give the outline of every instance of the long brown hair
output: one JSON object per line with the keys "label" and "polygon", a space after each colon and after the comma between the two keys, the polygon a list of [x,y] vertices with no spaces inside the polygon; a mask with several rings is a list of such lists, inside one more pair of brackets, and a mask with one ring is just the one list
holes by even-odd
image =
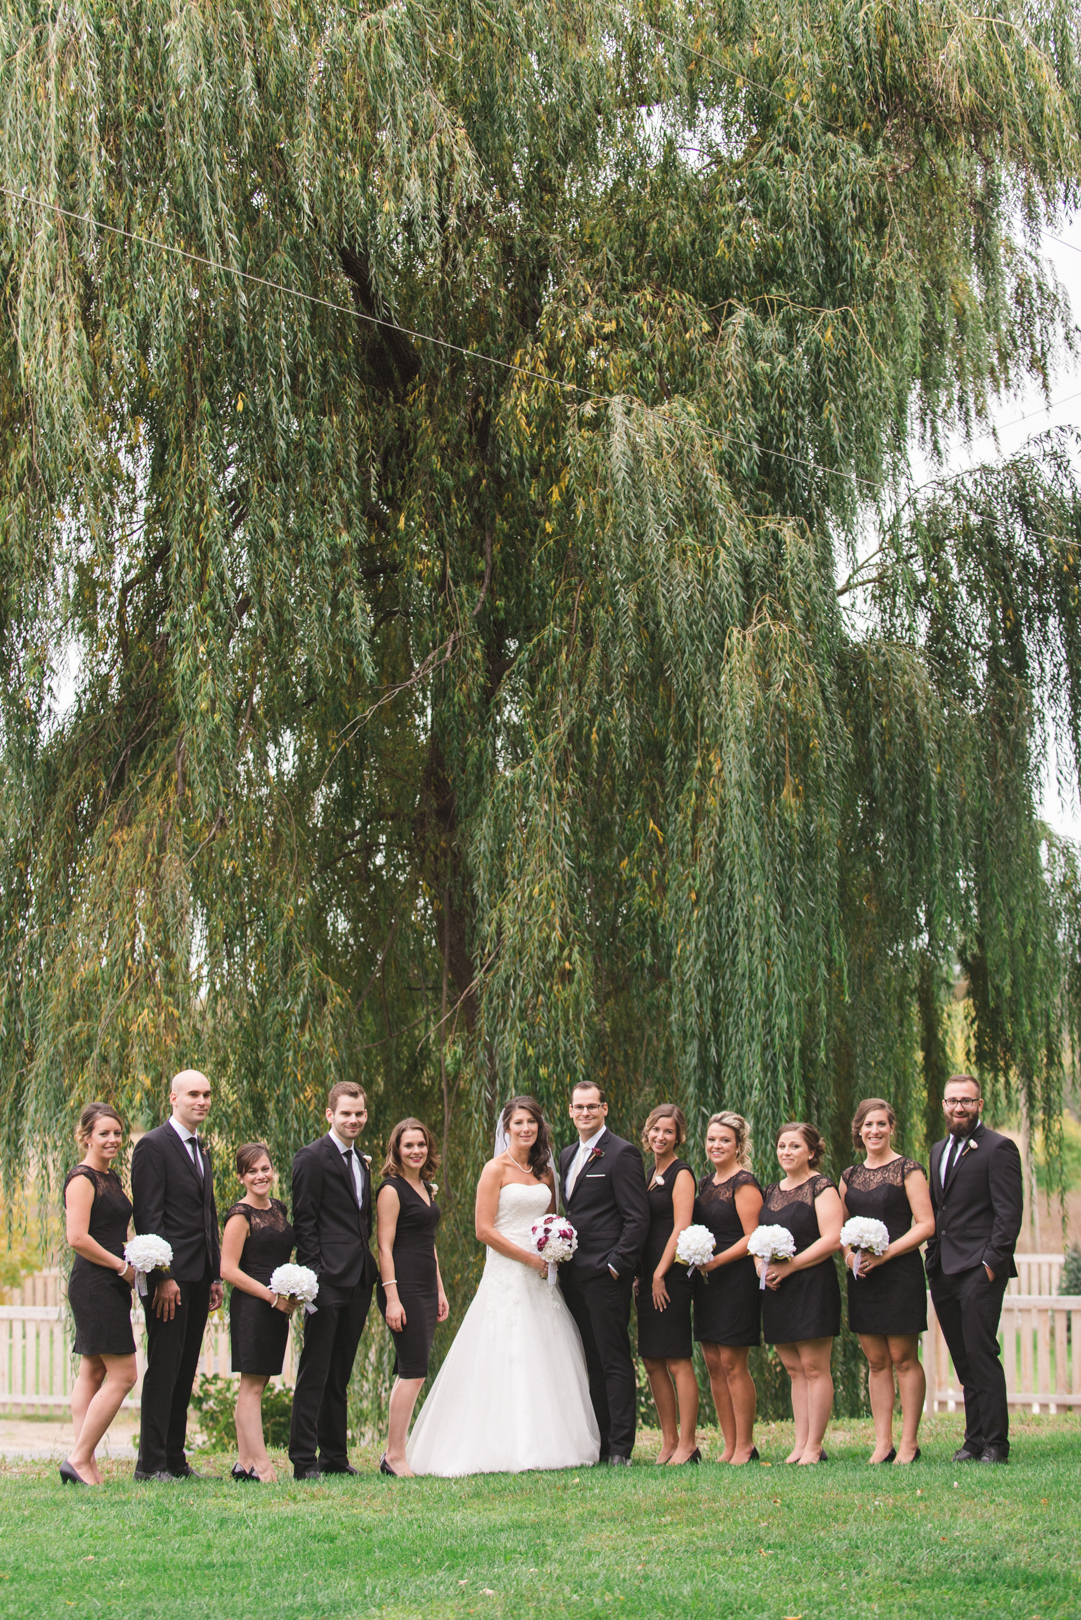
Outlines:
{"label": "long brown hair", "polygon": [[501,1121],[504,1132],[509,1136],[508,1125],[515,1112],[526,1111],[534,1120],[538,1126],[537,1136],[529,1151],[528,1162],[530,1170],[539,1181],[549,1172],[552,1149],[551,1132],[540,1105],[532,1096],[520,1095],[511,1099],[502,1110]]}
{"label": "long brown hair", "polygon": [[647,1152],[652,1152],[648,1140],[649,1132],[660,1119],[672,1119],[676,1128],[676,1140],[673,1147],[677,1149],[686,1141],[687,1131],[686,1120],[683,1111],[678,1105],[671,1103],[662,1103],[655,1106],[648,1115],[641,1132],[641,1140]]}
{"label": "long brown hair", "polygon": [[406,1173],[400,1153],[401,1140],[408,1131],[418,1131],[423,1134],[427,1147],[427,1157],[420,1171],[420,1179],[424,1182],[430,1182],[440,1164],[440,1157],[436,1149],[436,1139],[429,1127],[415,1117],[408,1117],[394,1125],[388,1140],[385,1160],[380,1172],[383,1179],[391,1176],[405,1179]]}

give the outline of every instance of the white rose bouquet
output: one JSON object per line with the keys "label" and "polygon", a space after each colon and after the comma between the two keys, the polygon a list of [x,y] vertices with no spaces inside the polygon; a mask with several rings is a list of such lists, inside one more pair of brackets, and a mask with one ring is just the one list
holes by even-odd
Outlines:
{"label": "white rose bouquet", "polygon": [[852,1271],[854,1277],[858,1277],[862,1253],[870,1253],[878,1256],[884,1254],[890,1242],[888,1229],[882,1221],[873,1218],[851,1217],[843,1225],[840,1234],[841,1243],[854,1251],[855,1255]]}
{"label": "white rose bouquet", "polygon": [[318,1293],[318,1276],[312,1269],[297,1264],[287,1263],[277,1267],[272,1274],[268,1286],[278,1296],[303,1305],[306,1314],[314,1314],[316,1309],[313,1303]]}
{"label": "white rose bouquet", "polygon": [[769,1263],[777,1260],[793,1258],[796,1252],[795,1240],[787,1228],[777,1225],[765,1225],[757,1227],[748,1239],[748,1253],[754,1258],[765,1262],[760,1273],[760,1291],[766,1288],[766,1274]]}
{"label": "white rose bouquet", "polygon": [[695,1269],[701,1267],[713,1258],[715,1247],[714,1237],[709,1228],[703,1225],[691,1225],[681,1231],[677,1240],[676,1253],[677,1262],[688,1267],[688,1277],[693,1276]]}
{"label": "white rose bouquet", "polygon": [[534,1251],[545,1259],[548,1265],[547,1283],[552,1286],[556,1285],[558,1264],[570,1259],[578,1247],[577,1232],[568,1220],[555,1214],[550,1214],[533,1223],[531,1230]]}
{"label": "white rose bouquet", "polygon": [[154,1270],[168,1272],[173,1256],[171,1245],[161,1237],[151,1234],[133,1236],[124,1246],[124,1260],[134,1269],[136,1286],[140,1296],[145,1298],[147,1294],[147,1276]]}

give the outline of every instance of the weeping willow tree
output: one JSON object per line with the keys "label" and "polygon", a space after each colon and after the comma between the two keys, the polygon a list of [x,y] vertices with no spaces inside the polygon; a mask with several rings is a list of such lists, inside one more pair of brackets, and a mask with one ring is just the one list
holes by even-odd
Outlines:
{"label": "weeping willow tree", "polygon": [[1051,437],[1012,461],[912,492],[911,455],[982,427],[997,399],[1053,370],[1074,339],[1068,308],[1040,256],[1040,230],[1076,204],[1081,173],[1081,26],[1069,0],[869,0],[800,5],[403,0],[369,10],[325,1],[3,0],[0,16],[0,1118],[5,1179],[64,1158],[77,1106],[106,1095],[137,1121],[159,1117],[169,1074],[193,1062],[215,1077],[222,1142],[264,1135],[283,1156],[318,1127],[326,1086],[359,1075],[371,1091],[376,1139],[407,1109],[442,1130],[452,1224],[469,1234],[468,1181],[501,1098],[528,1089],[561,1116],[574,1077],[602,1080],[625,1131],[661,1096],[749,1115],[768,1172],[771,1128],[794,1114],[823,1122],[844,1165],[844,1121],[859,1094],[892,1096],[913,1150],[935,1134],[955,987],[962,986],[971,1059],[1001,1102],[1053,1127],[1081,1000],[1081,905],[1076,855],[1038,822],[1039,785],[1049,744],[1073,774],[1081,741],[1081,503],[1076,446]]}

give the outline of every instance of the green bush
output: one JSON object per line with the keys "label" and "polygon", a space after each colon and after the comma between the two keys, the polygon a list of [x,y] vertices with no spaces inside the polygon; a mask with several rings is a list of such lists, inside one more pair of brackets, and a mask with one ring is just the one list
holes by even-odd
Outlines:
{"label": "green bush", "polygon": [[1059,1291],[1060,1295],[1074,1295],[1081,1294],[1081,1247],[1075,1245],[1067,1248],[1064,1258],[1064,1263],[1061,1274]]}
{"label": "green bush", "polygon": [[[199,1427],[205,1438],[205,1448],[211,1451],[233,1451],[236,1447],[234,1411],[238,1387],[238,1379],[215,1374],[200,1378],[193,1391],[190,1407],[196,1415]],[[262,1406],[264,1434],[268,1448],[287,1448],[293,1395],[291,1387],[269,1384],[264,1391]]]}

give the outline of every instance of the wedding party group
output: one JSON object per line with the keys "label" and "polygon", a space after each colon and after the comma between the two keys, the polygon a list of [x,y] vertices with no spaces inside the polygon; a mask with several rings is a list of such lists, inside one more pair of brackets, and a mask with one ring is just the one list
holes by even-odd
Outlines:
{"label": "wedding party group", "polygon": [[[748,1122],[735,1111],[716,1112],[705,1126],[705,1175],[691,1168],[685,1114],[672,1102],[653,1107],[642,1127],[643,1152],[608,1128],[605,1090],[586,1078],[573,1085],[567,1106],[577,1137],[556,1156],[551,1127],[534,1098],[514,1096],[501,1111],[495,1149],[476,1186],[476,1238],[488,1249],[482,1279],[415,1422],[437,1326],[451,1314],[438,1263],[437,1143],[425,1123],[408,1117],[392,1128],[377,1181],[359,1144],[369,1116],[362,1086],[342,1081],[327,1096],[327,1132],[294,1155],[290,1207],[273,1195],[275,1168],[265,1143],[245,1143],[235,1153],[239,1195],[219,1228],[211,1150],[201,1133],[212,1105],[210,1081],[188,1069],[171,1081],[169,1118],[134,1144],[129,1197],[116,1170],[125,1124],[108,1103],[87,1104],[76,1133],[83,1157],[64,1181],[67,1238],[75,1254],[68,1288],[81,1366],[71,1395],[75,1445],[59,1472],[70,1484],[101,1485],[96,1449],[137,1377],[131,1289],[143,1298],[147,1341],[136,1480],[198,1479],[187,1457],[187,1416],[207,1318],[229,1283],[232,1368],[238,1375],[236,1481],[272,1483],[277,1477],[264,1441],[261,1400],[268,1381],[282,1372],[293,1313],[304,1312],[288,1445],[295,1479],[350,1474],[346,1391],[374,1294],[393,1341],[395,1360],[382,1474],[447,1476],[630,1464],[636,1437],[637,1385],[630,1316],[661,1429],[660,1465],[701,1463],[694,1342],[700,1342],[724,1444],[719,1461],[735,1467],[757,1462],[752,1347],[773,1345],[790,1379],[795,1438],[786,1463],[819,1466],[833,1401],[831,1351],[842,1322],[836,1255],[844,1256],[849,1324],[866,1355],[875,1437],[871,1465],[915,1463],[926,1386],[919,1356],[928,1285],[965,1399],[965,1435],[954,1462],[1005,1463],[1009,1454],[1007,1391],[996,1332],[1022,1218],[1022,1170],[1016,1144],[983,1124],[980,1082],[958,1074],[943,1089],[947,1135],[932,1148],[928,1171],[893,1148],[896,1114],[884,1098],[861,1100],[851,1123],[857,1160],[834,1181],[821,1171],[826,1142],[813,1123],[790,1121],[775,1136],[778,1178],[763,1187],[752,1171]],[[895,1377],[903,1421],[894,1444]]]}

